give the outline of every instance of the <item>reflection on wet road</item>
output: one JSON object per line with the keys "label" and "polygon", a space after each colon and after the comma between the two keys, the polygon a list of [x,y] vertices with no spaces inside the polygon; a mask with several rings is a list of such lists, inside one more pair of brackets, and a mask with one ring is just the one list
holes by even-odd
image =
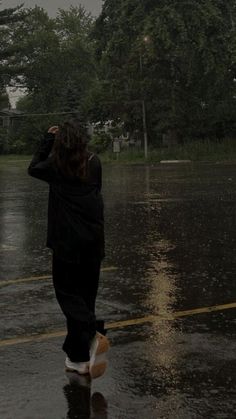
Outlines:
{"label": "reflection on wet road", "polygon": [[75,373],[68,373],[67,371],[66,375],[69,381],[69,383],[64,386],[64,392],[68,405],[68,410],[67,417],[68,419],[83,418],[91,418],[89,417],[104,419],[108,418],[107,413],[108,407],[107,402],[102,394],[98,392],[94,392],[92,395],[91,383],[90,379],[86,377],[82,377]]}
{"label": "reflection on wet road", "polygon": [[[87,386],[63,375],[63,355],[60,351],[61,337],[1,348],[2,361],[1,365],[2,379],[0,416],[4,418],[90,418],[199,419],[203,417],[225,419],[236,418],[236,357],[235,308],[209,313],[197,312],[191,317],[189,310],[232,303],[236,303],[236,232],[236,165],[206,165],[104,166],[104,193],[106,213],[107,256],[103,267],[116,267],[115,271],[103,271],[97,308],[99,316],[105,317],[108,323],[159,315],[159,322],[128,325],[124,328],[108,331],[113,345],[110,354],[110,367],[106,376]],[[1,340],[52,332],[64,329],[64,320],[56,304],[50,281],[31,281],[15,285],[14,279],[50,275],[50,252],[44,248],[47,206],[47,186],[28,177],[25,171],[25,162],[0,166],[0,274]],[[186,316],[182,318],[173,314],[187,310]],[[14,383],[11,375],[14,370]]]}

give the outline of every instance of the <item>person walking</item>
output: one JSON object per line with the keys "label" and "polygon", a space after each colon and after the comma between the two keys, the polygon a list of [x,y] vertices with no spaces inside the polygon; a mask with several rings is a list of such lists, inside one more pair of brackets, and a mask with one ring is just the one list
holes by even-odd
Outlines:
{"label": "person walking", "polygon": [[77,120],[71,120],[59,126],[54,126],[50,128],[44,137],[28,168],[29,175],[47,182],[49,187],[47,245],[52,251],[52,275],[57,300],[66,318],[67,328],[67,334],[62,348],[66,354],[65,366],[67,371],[75,371],[80,374],[89,374],[94,378],[104,374],[106,367],[106,353],[109,348],[109,344],[104,327],[104,321],[96,320],[95,307],[98,289],[101,263],[105,255],[104,224],[104,207],[101,193],[102,183],[102,169],[99,157],[89,151],[87,146],[89,138],[86,127]]}

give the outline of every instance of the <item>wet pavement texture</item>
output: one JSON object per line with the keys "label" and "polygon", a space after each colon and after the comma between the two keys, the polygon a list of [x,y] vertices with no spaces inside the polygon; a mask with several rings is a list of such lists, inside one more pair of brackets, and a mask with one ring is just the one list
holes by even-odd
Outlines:
{"label": "wet pavement texture", "polygon": [[[109,330],[112,347],[109,354],[109,368],[105,376],[93,381],[92,385],[81,385],[77,376],[64,376],[64,355],[60,350],[63,338],[50,338],[40,341],[4,346],[0,343],[0,418],[5,419],[56,419],[60,418],[159,419],[201,419],[232,419],[236,417],[236,309],[224,310],[214,313],[191,314],[185,318],[168,320],[169,315],[178,311],[236,302],[236,233],[236,164],[189,164],[185,165],[105,165],[103,191],[105,203],[106,235],[106,256],[104,267],[114,266],[117,270],[102,273],[97,307],[98,317],[104,317],[107,323],[154,315],[160,316],[159,321]],[[0,327],[2,340],[64,330],[64,319],[56,302],[51,282],[47,279],[13,284],[11,280],[51,274],[51,255],[45,244],[48,188],[46,184],[28,177],[25,163],[10,162],[0,166]]]}

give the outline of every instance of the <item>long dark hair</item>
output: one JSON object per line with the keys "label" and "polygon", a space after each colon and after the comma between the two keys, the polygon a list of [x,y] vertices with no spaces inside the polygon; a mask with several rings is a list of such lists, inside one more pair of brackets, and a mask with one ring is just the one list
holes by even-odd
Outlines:
{"label": "long dark hair", "polygon": [[60,126],[55,139],[52,156],[53,161],[57,169],[65,176],[71,178],[77,177],[81,179],[85,180],[87,176],[87,162],[88,152],[87,150],[88,136],[86,127],[77,120],[69,120]]}

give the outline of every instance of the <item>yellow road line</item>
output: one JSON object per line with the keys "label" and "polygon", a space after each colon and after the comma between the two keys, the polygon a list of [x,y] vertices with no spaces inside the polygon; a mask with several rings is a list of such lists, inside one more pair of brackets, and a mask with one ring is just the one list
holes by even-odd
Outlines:
{"label": "yellow road line", "polygon": [[5,281],[1,281],[0,284],[0,288],[10,285],[17,284],[25,283],[30,282],[41,280],[47,280],[51,278],[51,276],[47,275],[43,275],[45,276],[38,276],[25,278],[12,280]]}
{"label": "yellow road line", "polygon": [[106,272],[115,271],[119,268],[112,266],[110,267],[105,267],[101,269],[102,272]]}
{"label": "yellow road line", "polygon": [[[149,323],[156,323],[164,321],[172,321],[179,318],[191,316],[199,314],[209,313],[222,311],[236,308],[236,302],[222,305],[214,306],[192,309],[193,310],[180,311],[172,313],[165,313],[157,315],[151,315],[140,318],[125,320],[106,324],[106,329],[112,329],[123,328],[140,324]],[[54,338],[65,337],[65,331],[57,331],[41,334],[29,336],[23,336],[18,338],[14,338],[10,339],[0,340],[0,348],[20,344],[40,341]]]}
{"label": "yellow road line", "polygon": [[12,346],[14,345],[26,343],[30,343],[44,340],[61,337],[65,336],[65,331],[56,331],[58,332],[54,332],[41,334],[29,336],[24,336],[17,338],[8,339],[4,340],[0,340],[0,348],[8,346]]}
{"label": "yellow road line", "polygon": [[200,314],[215,312],[227,310],[236,308],[236,302],[222,305],[207,307],[193,309],[184,311],[180,311],[171,313],[165,313],[156,315],[152,315],[141,318],[133,319],[122,321],[107,324],[106,327],[108,329],[112,329],[121,328],[129,326],[141,324],[150,322],[155,323],[162,321],[174,320],[183,317],[187,317],[195,315]]}
{"label": "yellow road line", "polygon": [[[4,287],[9,285],[18,284],[36,281],[41,280],[48,280],[52,278],[52,276],[50,275],[45,275],[41,276],[35,276],[26,278],[16,279],[12,280],[0,281],[0,288]],[[112,267],[105,267],[101,269],[101,272],[109,272],[117,270],[117,267],[116,267],[110,266]]]}
{"label": "yellow road line", "polygon": [[208,313],[222,311],[236,308],[236,302],[232,303],[230,303],[226,304],[213,306],[200,308],[189,310],[177,312],[173,314],[174,318],[189,316],[204,313]]}

